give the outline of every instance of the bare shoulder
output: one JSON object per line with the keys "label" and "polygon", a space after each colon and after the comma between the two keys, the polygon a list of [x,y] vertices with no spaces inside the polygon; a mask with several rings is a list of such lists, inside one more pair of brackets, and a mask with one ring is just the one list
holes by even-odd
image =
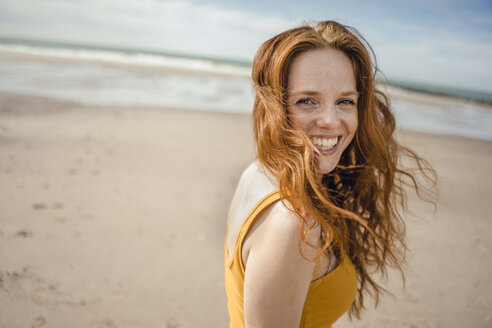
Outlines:
{"label": "bare shoulder", "polygon": [[239,182],[230,205],[227,221],[228,230],[227,235],[227,248],[229,252],[232,256],[231,250],[234,249],[238,234],[245,220],[252,209],[267,195],[277,189],[276,185],[272,181],[257,162],[255,161],[248,166],[242,174]]}
{"label": "bare shoulder", "polygon": [[[310,247],[304,247],[302,256],[299,248],[300,234],[302,226],[301,219],[296,214],[289,210],[289,204],[285,201],[277,201],[264,211],[257,219],[246,240],[248,246],[244,248],[248,253],[243,255],[245,266],[244,297],[244,305],[246,326],[261,327],[298,327],[302,312],[303,306],[315,268],[315,264],[308,260],[314,258],[316,250]],[[309,242],[315,242],[320,229],[313,228],[308,238]]]}
{"label": "bare shoulder", "polygon": [[[308,219],[306,221],[306,225],[302,227],[302,219],[290,209],[291,207],[290,203],[285,200],[279,200],[271,205],[261,213],[252,226],[245,239],[243,246],[243,263],[247,265],[249,254],[253,249],[263,250],[268,247],[273,247],[277,248],[279,252],[284,251],[284,256],[291,257],[298,257],[303,255],[310,260],[314,258],[316,250],[306,245],[302,250],[302,255],[300,254],[299,247],[301,229],[305,229],[309,226],[313,225],[306,240],[311,245],[320,246],[320,226],[313,226],[314,222]],[[293,250],[293,252],[286,253],[287,248]]]}

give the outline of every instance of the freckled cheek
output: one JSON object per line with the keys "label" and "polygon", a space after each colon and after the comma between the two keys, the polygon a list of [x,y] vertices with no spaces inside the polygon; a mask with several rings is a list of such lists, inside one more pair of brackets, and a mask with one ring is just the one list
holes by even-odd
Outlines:
{"label": "freckled cheek", "polygon": [[358,126],[358,115],[357,111],[353,112],[350,112],[345,114],[344,120],[347,131],[349,134],[353,133],[357,130]]}
{"label": "freckled cheek", "polygon": [[313,120],[309,115],[305,115],[297,114],[297,116],[294,110],[291,114],[290,118],[293,128],[300,131],[305,131]]}

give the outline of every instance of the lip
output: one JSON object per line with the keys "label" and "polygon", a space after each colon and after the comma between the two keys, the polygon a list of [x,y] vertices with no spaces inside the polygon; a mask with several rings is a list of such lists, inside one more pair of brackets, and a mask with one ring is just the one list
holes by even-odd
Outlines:
{"label": "lip", "polygon": [[328,156],[332,155],[336,153],[341,141],[342,137],[341,135],[311,135],[311,137],[324,138],[332,138],[337,137],[337,143],[334,148],[327,150],[322,150],[318,148],[315,146],[316,151],[315,152],[316,155]]}

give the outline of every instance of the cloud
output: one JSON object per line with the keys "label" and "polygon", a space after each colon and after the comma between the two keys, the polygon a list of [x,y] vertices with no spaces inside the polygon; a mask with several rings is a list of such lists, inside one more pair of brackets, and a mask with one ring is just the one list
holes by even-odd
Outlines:
{"label": "cloud", "polygon": [[127,0],[114,1],[106,0],[66,1],[58,0],[39,1],[31,0],[16,1],[3,0],[0,8],[2,12],[0,26],[0,30],[15,36],[54,40],[101,44],[162,50],[248,59],[252,59],[254,53],[262,41],[293,24],[279,15],[261,14],[193,4],[187,1]]}
{"label": "cloud", "polygon": [[485,33],[476,33],[463,29],[449,29],[429,30],[427,26],[406,25],[402,24],[398,28],[394,28],[383,37],[379,39],[375,47],[380,67],[387,77],[420,82],[432,83],[456,87],[480,90],[490,92],[492,91],[492,67],[489,63],[492,52],[492,35]]}

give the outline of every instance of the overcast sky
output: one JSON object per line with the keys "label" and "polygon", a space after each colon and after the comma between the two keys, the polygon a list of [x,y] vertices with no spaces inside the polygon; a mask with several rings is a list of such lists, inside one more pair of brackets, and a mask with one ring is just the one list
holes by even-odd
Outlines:
{"label": "overcast sky", "polygon": [[366,38],[375,50],[380,68],[389,78],[492,92],[492,0],[455,0],[331,1],[250,0],[246,1],[220,0],[180,0],[174,1],[152,0],[0,0],[0,36],[155,50],[238,59],[252,61],[254,54],[261,43],[278,32],[297,25],[305,21],[334,19],[357,28]]}

